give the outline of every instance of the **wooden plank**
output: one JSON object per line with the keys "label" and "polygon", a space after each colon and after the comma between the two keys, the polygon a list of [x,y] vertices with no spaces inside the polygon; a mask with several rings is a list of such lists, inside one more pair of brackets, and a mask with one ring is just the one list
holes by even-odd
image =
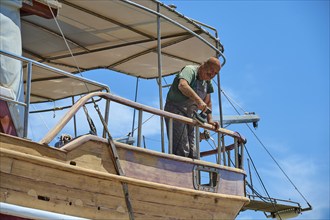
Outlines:
{"label": "wooden plank", "polygon": [[[163,155],[151,154],[147,151],[141,151],[140,148],[132,147],[128,148],[118,145],[118,152],[122,167],[126,176],[142,180],[192,189],[194,189],[193,182],[193,167],[201,162],[188,162],[185,160],[179,160],[169,157]],[[88,141],[77,148],[74,148],[68,152],[68,159],[76,162],[78,166],[109,173],[116,173],[109,154],[107,143],[99,141]],[[232,172],[232,170],[222,169],[222,167],[213,165],[220,170],[220,181],[221,187],[218,187],[218,193],[229,194],[243,196],[245,195],[244,188],[244,180],[245,174],[240,172]],[[210,166],[210,164],[202,164],[205,166]],[[233,181],[237,181],[238,182],[233,184]]]}
{"label": "wooden plank", "polygon": [[[36,199],[38,204],[53,202],[53,207],[58,211],[64,209],[67,213],[73,205],[77,206],[81,205],[91,207],[87,211],[91,216],[97,213],[121,212],[126,213],[121,185],[121,181],[129,184],[129,190],[136,218],[167,218],[171,216],[175,218],[190,218],[206,216],[212,218],[234,218],[242,206],[248,199],[242,197],[210,193],[177,187],[146,180],[144,175],[138,179],[117,176],[107,172],[112,172],[112,163],[106,143],[94,141],[89,141],[65,154],[65,158],[56,159],[43,155],[39,156],[39,145],[33,147],[34,154],[22,153],[16,150],[25,148],[23,140],[18,147],[10,147],[11,150],[1,148],[1,164],[0,169],[3,173],[1,177],[1,199],[20,201],[23,197],[24,202],[32,201],[33,206]],[[186,165],[187,174],[185,178],[192,179],[192,165],[202,163],[180,159],[155,154],[149,154],[150,151],[134,150],[124,147],[119,147],[120,158],[124,158],[128,170],[138,165],[141,173],[152,173],[154,177],[161,178],[164,170],[168,173],[168,181],[182,175],[180,165]],[[233,172],[233,169],[221,169],[223,180],[222,185],[224,190],[230,190],[239,196],[244,186],[244,172]],[[2,183],[3,178],[7,181],[9,173],[13,176],[11,182]],[[50,197],[49,201],[38,200],[38,196]],[[67,165],[72,160],[76,161],[76,166]],[[118,206],[114,205],[119,198]],[[50,149],[51,152],[61,151]],[[54,153],[48,153],[54,157]],[[133,174],[137,172],[132,170]],[[83,212],[77,211],[78,214]]]}
{"label": "wooden plank", "polygon": [[135,178],[142,179],[148,181],[171,185],[185,188],[194,189],[193,184],[192,178],[193,164],[173,160],[165,158],[156,157],[145,154],[138,152],[134,152],[119,148],[118,150],[121,160],[122,166],[126,175]]}
{"label": "wooden plank", "polygon": [[68,152],[67,155],[66,160],[69,161],[73,161],[75,162],[77,166],[108,173],[116,174],[116,171],[110,156],[109,150],[107,145],[108,144],[91,141],[84,143],[78,148],[76,148]]}
{"label": "wooden plank", "polygon": [[[31,179],[40,180],[50,183],[66,187],[72,189],[79,187],[80,190],[88,191],[96,193],[103,193],[105,194],[110,193],[115,196],[121,196],[122,194],[121,186],[119,181],[104,181],[96,178],[92,178],[72,172],[65,171],[39,165],[39,164],[30,163],[25,161],[14,160],[11,173],[13,175],[19,176]],[[111,187],[111,191],[107,190]]]}
{"label": "wooden plank", "polygon": [[[211,166],[212,164],[199,161],[189,161],[185,158],[177,159],[177,156],[156,153],[144,150],[134,147],[130,147],[130,148],[119,145],[118,148],[119,157],[126,176],[152,182],[187,188],[190,189],[194,189],[193,184],[192,170],[194,165],[199,164],[206,166]],[[71,149],[64,158],[62,154],[59,158],[56,158],[57,161],[62,161],[66,163],[74,162],[76,166],[102,172],[116,174],[112,161],[110,158],[109,151],[107,143],[98,141],[89,141],[76,148]],[[218,187],[218,193],[244,196],[244,178],[245,174],[242,172],[236,172],[237,169],[229,169],[213,164],[213,166],[220,170],[220,187]],[[40,155],[52,158],[56,157],[58,152],[47,147],[36,144],[36,146],[27,145],[27,147],[21,146],[16,147],[15,150],[33,155],[39,156]],[[18,144],[26,144],[26,140],[25,142]],[[55,151],[55,155],[50,153]],[[233,184],[234,180],[238,183]]]}
{"label": "wooden plank", "polygon": [[31,155],[42,156],[48,157],[56,160],[61,161],[65,160],[66,156],[66,153],[60,150],[36,143],[29,140],[17,137],[10,136],[2,133],[0,133],[1,147],[2,148],[13,150]]}
{"label": "wooden plank", "polygon": [[[186,195],[180,194],[174,191],[172,192],[166,192],[153,189],[146,189],[130,185],[129,189],[132,199],[133,207],[137,210],[145,212],[150,217],[161,216],[171,218],[171,217],[176,218],[179,216],[184,219],[227,219],[234,218],[239,211],[242,205],[242,201],[231,201],[225,198],[221,199],[217,199],[210,197],[205,197],[193,195]],[[147,194],[145,190],[149,192]]]}
{"label": "wooden plank", "polygon": [[[32,179],[8,174],[0,173],[1,180],[1,201],[38,209],[50,211],[77,216],[92,218],[103,218],[110,215],[112,219],[121,218],[128,218],[125,206],[125,201],[122,194],[118,196],[113,195],[112,190],[116,191],[114,186],[106,188],[108,193],[96,192],[95,191],[93,186],[88,189],[80,189],[76,187],[72,188],[65,186],[48,182],[47,179]],[[108,181],[100,181],[101,185],[111,185],[106,183]],[[121,191],[121,185],[118,183],[116,187]]]}

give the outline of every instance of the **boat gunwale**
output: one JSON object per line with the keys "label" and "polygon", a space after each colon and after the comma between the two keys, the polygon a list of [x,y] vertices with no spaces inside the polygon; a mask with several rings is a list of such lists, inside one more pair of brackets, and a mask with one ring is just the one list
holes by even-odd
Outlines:
{"label": "boat gunwale", "polygon": [[[143,147],[134,146],[119,142],[115,141],[114,140],[115,145],[130,151],[134,151],[159,157],[188,163],[205,166],[217,168],[246,175],[245,171],[234,167],[230,167],[206,161],[188,158],[186,157],[179,156],[172,154],[163,153],[158,151],[147,149],[141,148]],[[88,134],[79,137],[71,141],[59,149],[60,150],[65,152],[69,152],[77,148],[81,145],[89,141],[101,142],[107,144],[108,142],[107,140],[98,136]]]}
{"label": "boat gunwale", "polygon": [[[217,168],[231,172],[235,172],[246,176],[246,172],[242,169],[239,169],[234,167],[230,167],[214,163],[201,160],[194,159],[178,156],[177,155],[164,153],[153,150],[141,148],[142,147],[133,146],[115,141],[115,145],[130,151],[134,151],[142,153],[156,156],[177,161],[188,163],[205,166]],[[29,142],[45,149],[62,153],[66,155],[69,152],[77,148],[81,145],[89,141],[96,141],[106,143],[108,143],[106,139],[96,136],[88,134],[78,137],[60,148],[51,147],[28,139],[23,138],[2,133],[0,133],[0,141],[3,142],[1,136],[5,136],[7,138],[17,139],[24,142]],[[0,149],[5,147],[1,146],[0,145]],[[8,149],[11,150],[13,149]]]}
{"label": "boat gunwale", "polygon": [[48,167],[53,168],[59,169],[63,171],[70,172],[74,171],[75,174],[87,176],[95,178],[99,178],[104,180],[108,180],[117,181],[123,183],[131,184],[136,186],[140,186],[149,188],[173,192],[177,192],[189,195],[205,197],[212,197],[215,199],[227,199],[244,202],[243,206],[249,203],[250,199],[244,196],[230,195],[209,192],[190,189],[174,186],[158,183],[143,180],[135,179],[130,177],[122,176],[114,174],[106,173],[100,171],[90,170],[86,168],[79,167],[64,163],[52,160],[51,159],[19,152],[14,150],[6,149],[0,146],[0,153],[1,157],[6,156],[11,158],[18,159]]}

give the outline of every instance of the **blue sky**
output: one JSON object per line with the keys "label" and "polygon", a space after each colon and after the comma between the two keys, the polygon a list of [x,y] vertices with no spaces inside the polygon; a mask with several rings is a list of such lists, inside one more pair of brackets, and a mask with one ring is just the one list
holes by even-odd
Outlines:
{"label": "blue sky", "polygon": [[[253,111],[261,117],[258,128],[254,131],[299,190],[313,206],[313,211],[307,212],[295,219],[330,219],[329,176],[329,35],[329,1],[209,1],[167,0],[165,4],[175,4],[180,13],[214,27],[218,30],[221,41],[225,48],[226,64],[221,71],[222,83],[223,90],[246,111]],[[300,202],[304,208],[308,205],[303,200],[245,125],[227,127],[229,129],[237,131],[248,139],[247,147],[254,161],[271,197],[294,200]],[[84,73],[85,77],[97,80],[103,79],[103,83],[108,84],[112,92],[129,99],[134,99],[135,78],[107,71],[93,71],[93,74]],[[142,103],[158,107],[158,91],[154,80],[141,80],[138,101]],[[151,126],[144,130],[149,145],[159,144],[159,140],[156,134],[159,130]],[[266,219],[263,213],[247,212],[239,214],[238,219]],[[118,136],[127,134],[130,130],[131,125],[123,125],[116,131]],[[226,115],[237,114],[225,99],[223,108]],[[131,121],[131,112],[122,112],[115,118],[119,118],[123,121]],[[217,109],[215,95],[213,99],[214,109]],[[158,123],[158,119],[153,118],[150,123]],[[256,188],[261,191],[261,187],[256,184]],[[167,89],[162,92],[166,95]],[[219,112],[214,110],[215,114]]]}
{"label": "blue sky", "polygon": [[[188,16],[214,27],[219,31],[220,39],[224,46],[227,62],[221,72],[223,89],[228,94],[245,110],[256,112],[261,118],[258,128],[255,132],[301,192],[313,206],[314,210],[301,215],[297,219],[330,219],[329,182],[329,11],[329,1],[178,1],[167,1],[178,6],[177,10]],[[267,154],[248,129],[242,125],[228,128],[238,131],[248,139],[247,147],[259,171],[265,182],[270,195],[284,199],[295,198],[304,206],[306,205]],[[263,213],[246,212],[239,215],[239,219],[265,219]],[[235,114],[228,104],[224,103],[225,114]]]}

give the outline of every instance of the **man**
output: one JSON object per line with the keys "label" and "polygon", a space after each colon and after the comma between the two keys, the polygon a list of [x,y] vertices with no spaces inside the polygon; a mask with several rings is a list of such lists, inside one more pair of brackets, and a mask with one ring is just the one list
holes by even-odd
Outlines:
{"label": "man", "polygon": [[[200,65],[189,65],[183,68],[174,80],[172,85],[167,95],[165,110],[177,114],[192,118],[195,111],[199,110],[206,111],[207,108],[212,109],[212,105],[210,93],[214,92],[213,85],[212,87],[211,79],[220,71],[221,67],[219,60],[216,58],[212,57]],[[197,158],[197,154],[195,144],[195,134],[193,126],[173,120],[173,153],[177,155],[193,158]],[[208,123],[215,126],[216,130],[219,126],[218,122],[213,122],[211,114],[208,114],[207,119]],[[169,119],[166,118],[167,132],[168,128]]]}

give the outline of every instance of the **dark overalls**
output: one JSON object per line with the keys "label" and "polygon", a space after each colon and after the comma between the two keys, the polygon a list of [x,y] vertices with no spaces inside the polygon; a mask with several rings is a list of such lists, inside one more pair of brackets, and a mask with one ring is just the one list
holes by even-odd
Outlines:
{"label": "dark overalls", "polygon": [[[182,123],[173,119],[173,153],[180,156],[188,157],[193,158],[197,158],[196,146],[195,141],[195,135],[194,126]],[[164,110],[180,115],[191,118],[193,117],[193,113],[198,110],[197,104],[192,100],[188,98],[188,99],[182,102],[178,102],[168,101],[166,102]],[[207,94],[207,81],[196,80],[193,86],[192,84],[191,86],[193,89],[202,100],[204,100]],[[169,127],[169,120],[167,117],[165,120],[167,128],[167,134],[169,133],[168,129]]]}

